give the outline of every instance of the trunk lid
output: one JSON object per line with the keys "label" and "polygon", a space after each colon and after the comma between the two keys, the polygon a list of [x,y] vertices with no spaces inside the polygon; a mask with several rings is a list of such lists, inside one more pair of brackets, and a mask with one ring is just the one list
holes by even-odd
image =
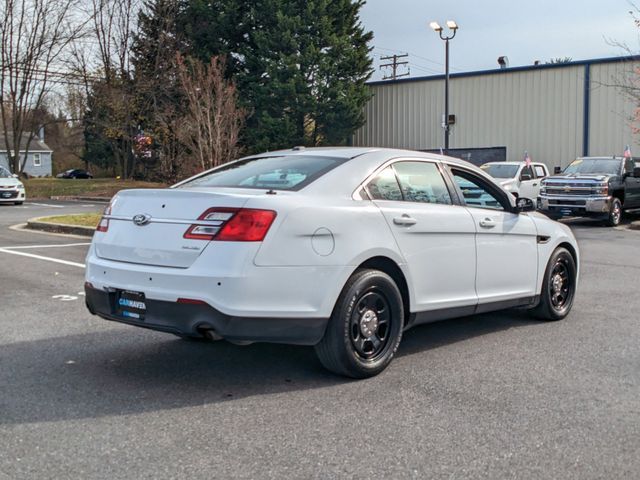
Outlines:
{"label": "trunk lid", "polygon": [[186,189],[150,189],[146,190],[128,190],[120,192],[112,202],[108,230],[104,232],[97,232],[93,240],[97,256],[108,260],[147,265],[180,268],[189,268],[210,242],[205,240],[186,239],[184,235],[192,224],[198,224],[198,218],[207,210],[213,207],[230,208],[242,208],[252,195],[245,192],[240,193]]}

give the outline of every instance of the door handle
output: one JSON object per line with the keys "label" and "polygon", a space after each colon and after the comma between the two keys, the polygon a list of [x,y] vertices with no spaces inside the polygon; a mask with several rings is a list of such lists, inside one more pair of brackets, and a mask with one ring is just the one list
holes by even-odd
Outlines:
{"label": "door handle", "polygon": [[538,185],[537,183],[533,183],[532,186],[534,186],[534,187]]}
{"label": "door handle", "polygon": [[494,228],[496,225],[495,221],[492,219],[487,217],[479,222],[479,225],[484,228]]}
{"label": "door handle", "polygon": [[417,220],[413,218],[406,214],[404,214],[400,217],[394,217],[393,219],[393,223],[397,225],[405,226],[409,226],[417,224]]}

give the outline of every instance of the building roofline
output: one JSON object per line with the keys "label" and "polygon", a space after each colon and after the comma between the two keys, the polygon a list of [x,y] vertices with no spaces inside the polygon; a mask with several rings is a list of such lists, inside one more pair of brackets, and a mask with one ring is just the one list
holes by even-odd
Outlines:
{"label": "building roofline", "polygon": [[[581,66],[588,66],[596,64],[617,63],[636,61],[640,61],[640,55],[632,55],[628,56],[608,57],[584,60],[573,61],[565,63],[518,66],[514,67],[483,70],[455,73],[450,74],[450,79],[468,77],[521,72],[537,70],[543,70]],[[434,75],[406,78],[394,80],[384,80],[367,82],[367,85],[374,86],[415,82],[444,80],[445,74]]]}

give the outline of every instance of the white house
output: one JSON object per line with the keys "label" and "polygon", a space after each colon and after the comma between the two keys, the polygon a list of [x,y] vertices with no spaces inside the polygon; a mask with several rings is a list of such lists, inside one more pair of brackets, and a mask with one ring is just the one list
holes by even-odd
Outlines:
{"label": "white house", "polygon": [[[44,142],[44,130],[41,129],[40,134],[33,139],[30,144],[25,166],[23,171],[30,176],[40,177],[52,175],[52,151],[48,145]],[[4,135],[0,134],[0,165],[12,171]],[[21,161],[24,161],[26,146],[29,134],[25,132],[22,136],[20,143],[20,151]],[[10,144],[14,143],[11,140]]]}

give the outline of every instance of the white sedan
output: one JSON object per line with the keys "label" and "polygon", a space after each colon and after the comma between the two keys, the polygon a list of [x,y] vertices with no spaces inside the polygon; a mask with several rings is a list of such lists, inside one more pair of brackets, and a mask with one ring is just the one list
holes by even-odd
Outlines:
{"label": "white sedan", "polygon": [[234,343],[269,342],[314,345],[322,365],[339,374],[362,379],[379,373],[391,362],[406,329],[422,323],[514,307],[529,308],[542,320],[564,319],[572,307],[578,280],[578,245],[569,228],[534,212],[530,199],[517,200],[479,169],[466,162],[447,157],[411,151],[367,148],[294,149],[244,158],[186,180],[169,189],[121,191],[113,200],[102,218],[88,253],[85,285],[88,310],[106,319],[192,338],[225,339]]}
{"label": "white sedan", "polygon": [[480,168],[493,177],[508,191],[520,197],[528,198],[535,201],[539,195],[542,180],[550,174],[546,165],[542,163],[532,163],[528,165],[524,162],[490,162],[482,165]]}
{"label": "white sedan", "polygon": [[17,205],[23,204],[26,199],[26,194],[24,184],[20,182],[17,176],[12,174],[4,167],[0,166],[0,204],[5,203],[11,203]]}

